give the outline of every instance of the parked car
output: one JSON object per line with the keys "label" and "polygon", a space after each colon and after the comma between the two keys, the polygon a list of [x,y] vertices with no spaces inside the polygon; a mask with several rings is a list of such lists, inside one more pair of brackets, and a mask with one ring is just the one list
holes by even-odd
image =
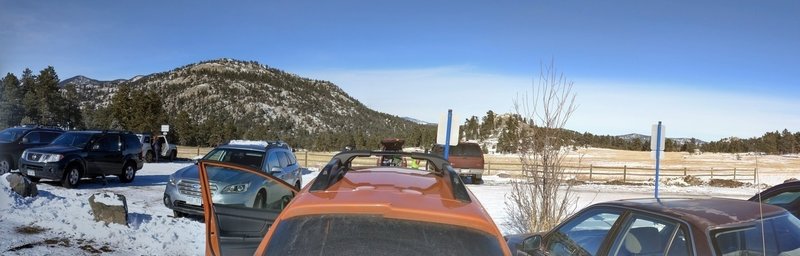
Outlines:
{"label": "parked car", "polygon": [[[454,146],[450,145],[448,160],[459,175],[464,179],[466,183],[471,183],[478,184],[482,182],[482,176],[484,169],[484,157],[483,152],[479,144],[468,142],[461,142]],[[437,144],[432,147],[432,152],[437,155],[444,156],[444,145]]]}
{"label": "parked car", "polygon": [[753,196],[749,201],[759,202],[779,206],[787,210],[791,213],[800,218],[800,181],[795,180],[793,181],[788,181],[765,190]]}
{"label": "parked car", "polygon": [[[302,170],[291,149],[286,143],[279,141],[254,141],[234,140],[225,145],[220,146],[207,153],[202,159],[247,166],[274,177],[294,186],[299,190],[302,183]],[[163,200],[166,207],[172,209],[175,217],[181,217],[188,214],[203,215],[202,201],[200,195],[198,165],[192,165],[181,169],[171,175],[165,189]],[[227,177],[212,177],[216,186],[230,183]],[[221,200],[226,201],[225,197],[227,193],[222,186]],[[252,194],[250,199],[255,198],[256,194]],[[231,179],[238,180],[238,176]]]}
{"label": "parked car", "polygon": [[137,171],[141,169],[143,165],[141,157],[141,145],[135,135],[131,132],[113,131],[70,131],[62,134],[47,146],[25,150],[20,159],[20,172],[32,180],[37,181],[42,178],[60,181],[64,187],[73,188],[77,186],[82,178],[92,178],[100,176],[117,175],[122,183],[128,183],[133,181]]}
{"label": "parked car", "polygon": [[47,128],[40,126],[20,126],[5,129],[0,132],[0,175],[7,173],[18,168],[18,162],[24,150],[31,148],[40,147],[48,144],[65,131],[57,128]]}
{"label": "parked car", "polygon": [[639,199],[614,201],[596,204],[581,210],[549,232],[507,236],[508,247],[517,255],[733,255],[797,255],[800,251],[800,220],[779,207],[741,200],[715,198],[711,199]]}
{"label": "parked car", "polygon": [[[211,186],[201,186],[205,216],[207,255],[460,255],[511,255],[498,228],[474,195],[467,189],[448,162],[437,156],[430,154],[389,151],[344,151],[334,156],[312,183],[299,192],[293,187],[252,167],[223,165],[217,162],[199,161],[201,184],[211,184]],[[214,186],[214,178],[222,175],[238,176],[249,175],[274,183],[282,192],[272,196],[267,191],[267,209],[229,205],[219,200],[221,185]],[[392,166],[353,166],[353,159],[384,156],[425,160],[428,164],[424,170]]]}
{"label": "parked car", "polygon": [[[405,141],[403,139],[393,138],[387,138],[380,141],[381,146],[381,150],[386,151],[395,151],[399,152],[402,151],[402,147]],[[379,161],[379,165],[384,166],[397,166],[406,167],[407,163],[402,157],[398,156],[381,156],[378,161]]]}
{"label": "parked car", "polygon": [[[160,135],[152,136],[149,134],[136,134],[143,148],[142,153],[143,158],[147,163],[156,161],[156,156],[158,156],[158,159],[165,159],[169,161],[174,161],[177,156],[177,146],[168,142],[166,136]],[[160,148],[159,152],[155,152],[152,146],[153,140],[160,144]]]}

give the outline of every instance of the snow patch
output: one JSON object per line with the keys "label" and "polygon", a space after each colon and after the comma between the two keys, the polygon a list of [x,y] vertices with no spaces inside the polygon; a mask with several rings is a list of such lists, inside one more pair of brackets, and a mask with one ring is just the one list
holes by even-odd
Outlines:
{"label": "snow patch", "polygon": [[102,193],[98,193],[93,196],[95,196],[94,201],[108,206],[122,206],[124,205],[122,201],[118,198],[116,194],[108,192],[104,192]]}

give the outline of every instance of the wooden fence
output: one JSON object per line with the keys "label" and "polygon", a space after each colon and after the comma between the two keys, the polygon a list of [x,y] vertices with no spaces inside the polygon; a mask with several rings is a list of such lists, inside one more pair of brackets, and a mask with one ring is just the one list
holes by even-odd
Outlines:
{"label": "wooden fence", "polygon": [[[621,166],[608,166],[586,165],[584,166],[565,166],[565,174],[572,176],[577,180],[593,182],[597,181],[620,180],[624,182],[646,181],[654,177],[656,171],[652,168]],[[755,179],[757,175],[757,169],[749,168],[716,168],[700,169],[678,168],[661,168],[659,173],[662,178],[684,177],[689,175],[697,177],[707,177],[711,179],[724,179],[751,182],[755,183]],[[315,167],[320,168],[329,162],[331,158],[335,153],[331,152],[314,152],[303,151],[295,152],[298,162],[307,167]],[[502,172],[512,175],[522,174],[523,167],[521,163],[494,163],[487,161],[484,167],[484,175],[490,175]],[[191,158],[204,155],[213,148],[187,147],[179,147],[178,157],[185,158]],[[378,158],[367,158],[365,159],[356,159],[355,165],[374,165]]]}

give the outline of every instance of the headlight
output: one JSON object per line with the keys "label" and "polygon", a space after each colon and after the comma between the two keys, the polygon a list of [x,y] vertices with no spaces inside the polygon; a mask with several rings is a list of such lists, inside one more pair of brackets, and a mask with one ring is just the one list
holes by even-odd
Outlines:
{"label": "headlight", "polygon": [[[25,150],[22,155],[22,158],[28,161],[36,162],[41,163],[46,163],[57,162],[63,159],[63,155],[59,154],[37,153],[32,153],[27,151],[29,150]],[[31,159],[30,156],[32,154],[39,154],[40,156],[36,159]]]}
{"label": "headlight", "polygon": [[175,175],[170,175],[169,178],[169,184],[172,185],[176,185],[176,180],[174,176]]}
{"label": "headlight", "polygon": [[222,193],[241,193],[246,192],[249,187],[249,183],[243,183],[241,184],[235,184],[226,186],[222,191]]}

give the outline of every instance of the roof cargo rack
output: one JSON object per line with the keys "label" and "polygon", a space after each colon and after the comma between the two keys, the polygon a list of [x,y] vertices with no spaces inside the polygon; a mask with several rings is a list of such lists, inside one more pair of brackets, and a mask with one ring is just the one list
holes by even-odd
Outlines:
{"label": "roof cargo rack", "polygon": [[431,154],[413,152],[354,150],[352,151],[345,151],[334,155],[331,161],[322,169],[317,177],[311,185],[309,191],[321,191],[325,190],[343,178],[344,176],[351,168],[352,161],[356,158],[361,157],[384,156],[407,157],[414,159],[426,160],[433,169],[429,171],[438,176],[446,178],[452,191],[454,198],[464,202],[471,202],[471,200],[465,186],[460,177],[452,167],[448,161],[439,156]]}

